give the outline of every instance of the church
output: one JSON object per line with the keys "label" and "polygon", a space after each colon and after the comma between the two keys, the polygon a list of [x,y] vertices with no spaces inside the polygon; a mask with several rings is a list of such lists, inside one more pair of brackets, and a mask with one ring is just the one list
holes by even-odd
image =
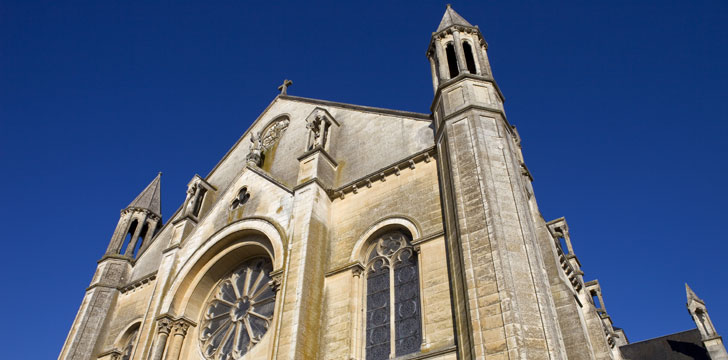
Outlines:
{"label": "church", "polygon": [[539,210],[517,130],[506,118],[503,98],[488,60],[488,45],[479,30],[448,6],[426,49],[434,94],[429,114],[370,107],[287,95],[288,79],[279,87],[280,92],[206,177],[195,175],[189,181],[185,201],[163,222],[160,203],[161,172],[124,210],[94,274],[60,354],[61,360],[204,360],[315,359],[358,360],[419,359],[728,359],[728,355],[702,300],[686,285],[689,312],[696,324],[696,329],[630,344],[625,333],[607,313],[599,282],[583,272],[565,218],[544,219]]}

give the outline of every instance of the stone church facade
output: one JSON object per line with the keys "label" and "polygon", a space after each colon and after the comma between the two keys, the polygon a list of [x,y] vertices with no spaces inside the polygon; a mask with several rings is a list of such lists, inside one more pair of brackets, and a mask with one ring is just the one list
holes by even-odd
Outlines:
{"label": "stone church facade", "polygon": [[[539,211],[516,129],[506,118],[502,96],[488,62],[487,45],[480,31],[448,7],[427,49],[435,93],[430,115],[289,96],[285,92],[289,82],[206,178],[196,175],[189,182],[185,203],[163,224],[160,206],[160,174],[121,214],[119,222],[89,286],[58,359],[190,360],[198,359],[621,359],[628,339],[607,314],[598,281],[585,281],[565,219],[545,220]],[[725,359],[725,350],[702,302],[689,289],[690,311],[696,320],[699,344],[712,359]]]}

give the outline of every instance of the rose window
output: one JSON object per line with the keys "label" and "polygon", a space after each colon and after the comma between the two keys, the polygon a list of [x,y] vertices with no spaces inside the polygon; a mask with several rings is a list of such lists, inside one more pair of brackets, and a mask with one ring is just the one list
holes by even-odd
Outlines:
{"label": "rose window", "polygon": [[270,285],[272,265],[269,259],[263,258],[257,258],[246,261],[236,270],[222,279],[215,288],[206,304],[206,310],[201,320],[200,346],[205,357],[210,360],[232,360],[239,359],[258,343],[269,328],[272,320],[275,302],[275,294]]}

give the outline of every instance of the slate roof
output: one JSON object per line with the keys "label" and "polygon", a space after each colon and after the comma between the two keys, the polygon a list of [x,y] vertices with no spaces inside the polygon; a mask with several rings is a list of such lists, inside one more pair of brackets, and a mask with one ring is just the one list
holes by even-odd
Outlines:
{"label": "slate roof", "polygon": [[690,330],[672,334],[626,345],[620,347],[624,360],[710,360],[710,357],[702,342],[698,328]]}
{"label": "slate roof", "polygon": [[154,180],[131,202],[127,208],[138,208],[150,210],[161,217],[161,201],[160,196],[161,188],[161,177],[162,173],[160,172]]}
{"label": "slate roof", "polygon": [[464,26],[473,27],[469,22],[452,9],[452,8],[448,3],[447,8],[439,25],[436,31],[437,33],[451,26],[456,25],[460,25]]}

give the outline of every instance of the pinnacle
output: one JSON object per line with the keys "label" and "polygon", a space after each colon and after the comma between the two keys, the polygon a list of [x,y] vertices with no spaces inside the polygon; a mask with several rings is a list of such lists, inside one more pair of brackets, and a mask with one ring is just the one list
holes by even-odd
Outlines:
{"label": "pinnacle", "polygon": [[162,173],[160,171],[153,181],[131,202],[127,208],[137,208],[149,210],[157,215],[161,216],[161,177]]}
{"label": "pinnacle", "polygon": [[701,303],[704,303],[695,293],[689,286],[686,282],[685,284],[686,292],[688,303],[689,303],[694,300],[695,300]]}
{"label": "pinnacle", "polygon": [[436,32],[439,32],[451,26],[457,25],[466,26],[472,27],[472,25],[455,11],[450,4],[447,4],[447,8],[437,29]]}

